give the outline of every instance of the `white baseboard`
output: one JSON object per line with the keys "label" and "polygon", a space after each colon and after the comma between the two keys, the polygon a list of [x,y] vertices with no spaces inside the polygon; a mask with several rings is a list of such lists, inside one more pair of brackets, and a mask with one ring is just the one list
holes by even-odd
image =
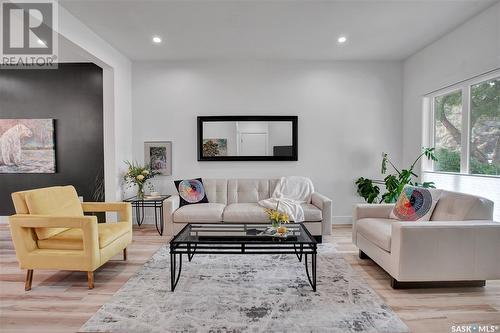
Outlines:
{"label": "white baseboard", "polygon": [[332,224],[337,225],[351,225],[352,223],[352,216],[333,216],[332,220]]}

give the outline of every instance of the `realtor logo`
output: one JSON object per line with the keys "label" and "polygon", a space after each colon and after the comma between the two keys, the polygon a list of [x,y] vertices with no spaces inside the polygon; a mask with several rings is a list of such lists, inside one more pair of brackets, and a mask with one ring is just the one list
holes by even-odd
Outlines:
{"label": "realtor logo", "polygon": [[55,68],[57,55],[57,36],[56,32],[57,14],[57,3],[53,0],[31,0],[27,1],[13,0],[0,0],[1,8],[1,18],[2,22],[1,27],[1,68]]}

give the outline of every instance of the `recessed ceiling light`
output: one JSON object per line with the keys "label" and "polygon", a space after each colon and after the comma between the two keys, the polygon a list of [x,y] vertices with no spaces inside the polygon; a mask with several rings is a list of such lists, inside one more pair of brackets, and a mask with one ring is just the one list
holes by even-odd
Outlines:
{"label": "recessed ceiling light", "polygon": [[158,44],[162,42],[162,41],[161,37],[157,36],[154,36],[152,40],[154,42],[152,43]]}
{"label": "recessed ceiling light", "polygon": [[342,44],[346,42],[347,41],[347,37],[345,36],[340,36],[339,38],[338,36],[337,42],[340,44]]}

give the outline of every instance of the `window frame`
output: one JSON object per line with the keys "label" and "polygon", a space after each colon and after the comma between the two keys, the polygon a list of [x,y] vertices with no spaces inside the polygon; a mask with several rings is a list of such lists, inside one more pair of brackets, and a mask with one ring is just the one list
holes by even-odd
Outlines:
{"label": "window frame", "polygon": [[434,161],[422,162],[422,169],[424,172],[452,174],[468,176],[489,177],[500,178],[500,175],[470,174],[470,141],[472,129],[470,125],[471,107],[470,99],[472,86],[482,82],[498,78],[500,80],[500,70],[498,69],[475,77],[435,91],[424,96],[424,112],[428,113],[427,118],[424,122],[423,140],[424,146],[435,147],[435,127],[436,123],[435,114],[435,98],[455,92],[461,91],[462,96],[461,129],[460,156],[460,172],[436,171]]}

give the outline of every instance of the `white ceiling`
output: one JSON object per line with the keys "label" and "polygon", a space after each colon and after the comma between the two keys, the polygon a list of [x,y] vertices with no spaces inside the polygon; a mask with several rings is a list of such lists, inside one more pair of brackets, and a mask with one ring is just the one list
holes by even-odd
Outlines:
{"label": "white ceiling", "polygon": [[[490,6],[498,0],[396,0],[388,1],[376,0],[320,1],[307,0],[299,1],[214,1],[208,0],[188,1],[60,0],[61,4],[69,11],[98,34],[133,60],[189,59],[238,59],[242,58],[261,59],[320,59],[325,60],[404,59]],[[349,37],[346,45],[338,46],[336,40],[341,33]],[[151,38],[156,34],[163,38],[162,45],[152,45]]]}

